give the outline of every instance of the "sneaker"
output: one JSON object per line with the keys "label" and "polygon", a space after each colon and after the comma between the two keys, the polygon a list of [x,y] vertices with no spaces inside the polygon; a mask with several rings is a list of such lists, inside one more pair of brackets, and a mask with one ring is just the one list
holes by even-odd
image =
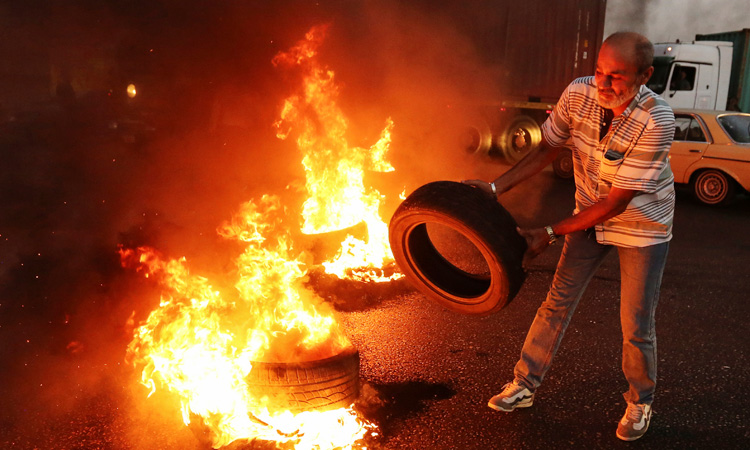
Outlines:
{"label": "sneaker", "polygon": [[499,411],[510,412],[516,408],[529,407],[533,404],[534,393],[516,380],[512,382],[508,383],[503,386],[503,390],[500,394],[496,395],[489,400],[488,405],[491,408]]}
{"label": "sneaker", "polygon": [[652,410],[650,405],[646,404],[640,404],[628,403],[627,409],[623,417],[619,423],[616,434],[619,439],[626,441],[632,441],[638,439],[644,435],[649,427]]}

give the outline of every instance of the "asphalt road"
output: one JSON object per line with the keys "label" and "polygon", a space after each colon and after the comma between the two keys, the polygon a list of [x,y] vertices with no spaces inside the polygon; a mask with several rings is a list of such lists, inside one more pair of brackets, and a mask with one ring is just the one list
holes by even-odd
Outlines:
{"label": "asphalt road", "polygon": [[[620,394],[628,388],[620,370],[619,291],[619,269],[616,253],[610,255],[590,285],[577,310],[552,367],[531,408],[510,413],[496,412],[486,407],[486,401],[510,379],[527,330],[551,280],[560,249],[553,248],[533,262],[524,286],[512,303],[493,316],[478,318],[448,312],[415,293],[388,300],[371,310],[348,314],[346,320],[364,357],[363,378],[394,393],[392,401],[413,410],[405,414],[395,406],[385,434],[385,448],[454,449],[523,448],[746,448],[750,437],[747,423],[749,402],[746,324],[748,306],[750,238],[744,232],[750,213],[750,203],[746,197],[730,208],[714,209],[697,205],[681,188],[676,212],[675,234],[665,272],[657,318],[659,358],[658,386],[651,429],[641,441],[624,444],[613,435],[626,406]],[[522,212],[534,195],[522,194],[503,200],[521,224],[538,225],[568,212],[570,186],[543,173],[536,180],[545,214]]]}
{"label": "asphalt road", "polygon": [[[379,426],[379,436],[367,439],[372,449],[637,448],[748,448],[750,392],[747,334],[750,248],[750,200],[746,195],[728,208],[708,208],[695,203],[682,188],[678,193],[675,227],[658,310],[659,376],[652,426],[643,440],[625,445],[615,438],[615,427],[626,406],[620,394],[628,387],[620,371],[620,340],[618,309],[619,275],[616,254],[609,255],[581,301],[551,370],[532,407],[506,414],[490,410],[485,404],[510,378],[527,329],[551,279],[560,248],[554,247],[534,261],[523,288],[511,304],[494,315],[480,318],[448,312],[402,282],[380,288],[339,289],[335,303],[342,323],[361,353],[362,413]],[[184,144],[195,136],[161,143],[194,156],[210,145],[237,150],[214,154],[219,163],[201,159],[167,161],[177,152],[121,144],[97,144],[100,152],[79,152],[76,139],[54,132],[20,138],[4,136],[0,228],[0,449],[198,449],[198,443],[171,404],[146,400],[133,369],[124,362],[124,350],[130,338],[126,323],[134,310],[147,312],[158,299],[152,287],[119,267],[115,250],[118,242],[138,243],[147,240],[162,250],[189,253],[214,242],[213,228],[247,193],[228,188],[245,177],[241,150],[247,142],[206,140],[195,150]],[[521,225],[542,225],[571,212],[573,185],[544,172],[501,200]],[[233,168],[218,180],[203,175],[207,164]],[[488,177],[505,168],[489,163],[475,169],[471,176]],[[190,196],[198,185],[204,195]],[[148,198],[161,207],[148,209]],[[220,250],[203,257],[213,259]]]}

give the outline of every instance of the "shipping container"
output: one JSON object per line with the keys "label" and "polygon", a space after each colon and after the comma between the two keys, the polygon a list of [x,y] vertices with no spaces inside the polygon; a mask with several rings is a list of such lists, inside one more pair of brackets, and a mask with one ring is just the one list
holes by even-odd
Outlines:
{"label": "shipping container", "polygon": [[746,29],[735,31],[696,35],[696,41],[724,41],[733,43],[732,56],[732,65],[728,91],[728,99],[735,98],[738,103],[737,105],[741,111],[750,111],[750,29]]}
{"label": "shipping container", "polygon": [[[483,2],[453,2],[451,13],[466,35],[471,37],[488,65],[497,65],[498,83],[501,94],[484,105],[480,120],[468,128],[461,142],[467,151],[478,154],[500,155],[513,164],[541,142],[540,124],[544,121],[567,85],[576,78],[594,74],[597,55],[603,39],[606,0],[559,0],[555,1],[537,0],[497,0]],[[486,6],[478,9],[479,3]]]}

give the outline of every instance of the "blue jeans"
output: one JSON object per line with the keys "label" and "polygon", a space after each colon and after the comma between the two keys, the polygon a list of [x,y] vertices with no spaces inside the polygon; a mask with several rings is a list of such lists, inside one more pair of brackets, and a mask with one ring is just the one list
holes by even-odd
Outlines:
{"label": "blue jeans", "polygon": [[[621,283],[620,317],[623,337],[622,368],[630,387],[624,395],[627,402],[652,404],[655,387],[657,362],[656,353],[655,314],[669,242],[646,247],[634,248],[617,247],[620,261]],[[537,312],[522,349],[521,357],[514,370],[515,378],[533,390],[540,385],[558,348],[575,309],[586,287],[612,246],[599,244],[593,232],[580,231],[566,235],[562,252],[549,293]]]}

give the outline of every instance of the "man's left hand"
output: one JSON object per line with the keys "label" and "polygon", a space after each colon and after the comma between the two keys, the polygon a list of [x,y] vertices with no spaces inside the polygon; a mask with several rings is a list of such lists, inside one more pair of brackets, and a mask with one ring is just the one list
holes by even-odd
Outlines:
{"label": "man's left hand", "polygon": [[546,230],[542,228],[525,229],[517,228],[518,233],[523,237],[524,237],[527,243],[527,249],[523,258],[523,266],[526,267],[533,259],[544,251],[549,245],[549,236]]}

